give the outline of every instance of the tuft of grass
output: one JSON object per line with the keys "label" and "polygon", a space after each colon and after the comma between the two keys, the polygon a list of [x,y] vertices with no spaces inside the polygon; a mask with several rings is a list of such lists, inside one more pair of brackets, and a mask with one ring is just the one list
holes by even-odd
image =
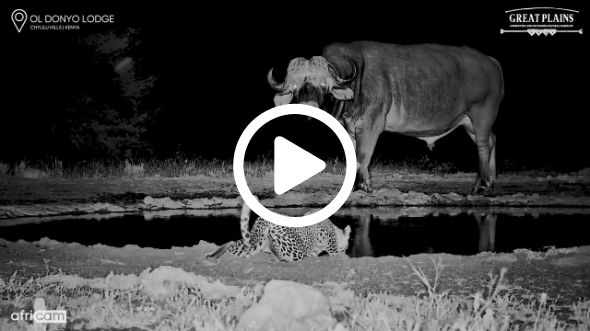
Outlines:
{"label": "tuft of grass", "polygon": [[9,174],[10,168],[9,164],[1,162],[0,163],[0,176],[7,175]]}
{"label": "tuft of grass", "polygon": [[140,165],[135,165],[129,162],[129,160],[125,160],[125,166],[124,170],[125,176],[130,177],[139,177],[143,176],[144,172],[145,172],[143,163],[138,164]]}
{"label": "tuft of grass", "polygon": [[26,160],[22,160],[16,167],[15,172],[15,176],[17,177],[28,178],[32,179],[35,178],[48,178],[49,174],[43,170],[36,167],[32,166],[29,165]]}
{"label": "tuft of grass", "polygon": [[489,280],[486,288],[466,298],[449,296],[449,290],[441,292],[437,291],[438,286],[444,266],[440,257],[437,262],[433,261],[435,272],[433,283],[430,281],[421,268],[417,268],[406,258],[413,270],[413,274],[417,277],[426,288],[424,302],[415,306],[418,313],[423,319],[415,323],[429,330],[447,329],[456,330],[545,330],[590,330],[590,301],[580,301],[567,308],[569,312],[564,316],[561,312],[559,318],[556,312],[565,306],[556,306],[555,303],[549,304],[547,293],[542,293],[518,298],[510,293],[515,289],[504,281],[508,268],[502,268],[499,275],[488,273]]}

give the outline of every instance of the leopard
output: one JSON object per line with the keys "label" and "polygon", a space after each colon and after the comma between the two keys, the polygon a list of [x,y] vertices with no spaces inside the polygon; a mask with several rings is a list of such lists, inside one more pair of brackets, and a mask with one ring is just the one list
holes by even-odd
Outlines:
{"label": "leopard", "polygon": [[[251,231],[248,231],[251,211],[250,207],[244,202],[241,210],[240,223],[242,238],[236,241],[229,241],[216,250],[207,254],[206,258],[210,260],[216,260],[225,254],[247,258],[262,252],[270,253],[280,262],[292,262],[311,257],[316,257],[325,252],[331,256],[345,253],[348,248],[351,230],[349,224],[343,230],[332,223],[329,218],[310,226],[298,227],[291,227],[279,225],[258,217],[252,227]],[[319,208],[309,211],[304,215],[309,215],[318,212]]]}

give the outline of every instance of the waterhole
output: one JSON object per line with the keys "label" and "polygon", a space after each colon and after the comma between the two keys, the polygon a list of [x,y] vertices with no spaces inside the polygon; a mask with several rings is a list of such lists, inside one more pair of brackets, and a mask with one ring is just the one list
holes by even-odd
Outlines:
{"label": "waterhole", "polygon": [[[458,255],[472,255],[483,251],[498,252],[510,252],[519,248],[527,248],[534,251],[542,251],[550,247],[572,247],[590,244],[587,228],[590,221],[590,209],[524,208],[491,208],[390,207],[386,208],[343,208],[330,218],[340,228],[350,225],[352,230],[347,254],[352,257],[371,256],[407,256],[422,253],[446,253]],[[0,220],[0,237],[9,241],[36,241],[46,237],[60,242],[87,245],[101,244],[116,247],[135,245],[162,249],[198,245],[201,240],[218,245],[241,238],[238,208],[223,210],[153,211],[139,214],[104,214]],[[273,210],[294,216],[303,215],[309,208],[280,208]],[[251,226],[256,217],[252,214]]]}

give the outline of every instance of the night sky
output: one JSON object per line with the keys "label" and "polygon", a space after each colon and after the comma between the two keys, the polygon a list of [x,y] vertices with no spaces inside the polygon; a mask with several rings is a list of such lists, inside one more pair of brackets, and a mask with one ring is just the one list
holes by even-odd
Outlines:
{"label": "night sky", "polygon": [[[588,44],[586,34],[560,33],[553,36],[531,36],[526,33],[499,34],[500,28],[507,23],[504,11],[521,7],[443,7],[427,9],[426,5],[401,7],[397,2],[369,8],[349,7],[333,3],[331,8],[316,7],[310,2],[291,1],[282,6],[236,7],[224,2],[198,7],[167,6],[165,2],[154,8],[140,6],[133,8],[109,7],[78,8],[49,6],[14,6],[3,10],[3,35],[8,38],[8,46],[4,48],[6,80],[3,94],[5,102],[1,110],[0,159],[37,158],[47,154],[52,144],[52,133],[47,125],[68,94],[67,75],[95,74],[85,71],[85,64],[71,48],[77,35],[114,29],[121,31],[131,27],[140,28],[141,46],[129,55],[144,69],[159,77],[150,101],[164,106],[149,134],[157,157],[169,157],[180,149],[188,154],[231,159],[239,136],[248,123],[259,114],[273,107],[274,90],[267,85],[266,74],[273,66],[276,80],[282,82],[289,59],[320,55],[323,47],[333,42],[368,40],[400,44],[433,43],[471,47],[495,58],[501,63],[505,82],[505,96],[493,131],[497,134],[499,163],[505,159],[531,167],[549,165],[577,171],[588,165],[589,119],[587,70],[588,50],[582,46]],[[377,143],[376,156],[382,159],[427,156],[467,166],[471,171],[476,171],[477,149],[463,129],[459,129],[437,142],[434,151],[430,152],[422,140],[385,132]],[[82,25],[80,31],[16,31],[9,17],[15,8],[42,14],[114,14],[116,23],[90,26]],[[272,136],[281,130],[309,135],[313,130],[313,123],[293,120],[287,128],[275,126],[261,139],[269,142],[264,147],[258,146],[257,152],[264,153],[272,146]],[[580,11],[575,22],[584,28],[585,12],[581,7],[559,6]],[[316,135],[313,140],[316,146],[322,146]],[[56,71],[55,67],[67,67],[66,71]]]}

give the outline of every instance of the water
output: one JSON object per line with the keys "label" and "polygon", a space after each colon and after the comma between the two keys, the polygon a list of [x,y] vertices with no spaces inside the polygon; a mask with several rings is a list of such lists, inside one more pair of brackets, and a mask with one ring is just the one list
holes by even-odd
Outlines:
{"label": "water", "polygon": [[[536,251],[544,250],[545,246],[567,247],[590,245],[588,230],[590,222],[590,209],[522,208],[478,208],[398,207],[394,208],[343,208],[331,218],[334,224],[342,228],[349,224],[352,228],[350,245],[347,254],[352,257],[369,256],[405,256],[422,253],[446,253],[458,255],[471,255],[483,251],[510,252],[518,248],[526,248]],[[102,244],[117,247],[122,247],[129,244],[164,249],[196,245],[202,240],[220,245],[228,241],[240,239],[239,220],[239,210],[235,209],[205,211],[172,211],[146,212],[142,214],[119,214],[70,216],[0,220],[0,238],[12,241],[23,240],[31,242],[45,237],[65,243],[75,242],[85,245]],[[282,209],[275,210],[290,215],[301,215],[309,209],[302,208]],[[251,225],[255,218],[251,217]]]}

